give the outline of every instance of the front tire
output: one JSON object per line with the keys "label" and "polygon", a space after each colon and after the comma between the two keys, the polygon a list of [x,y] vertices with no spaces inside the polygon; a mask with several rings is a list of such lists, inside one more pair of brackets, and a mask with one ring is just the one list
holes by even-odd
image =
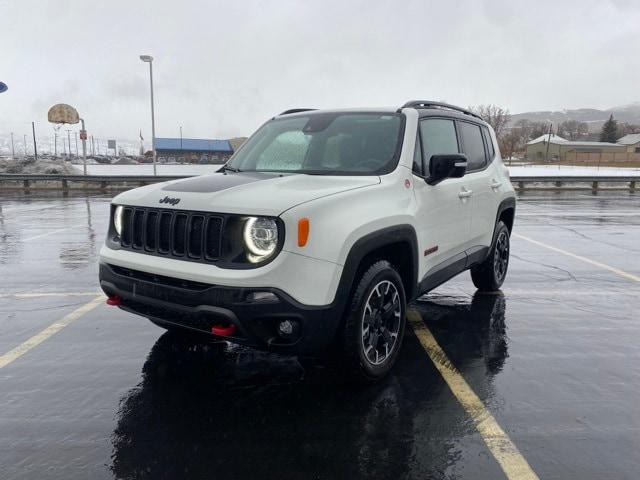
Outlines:
{"label": "front tire", "polygon": [[352,296],[350,307],[346,315],[341,345],[341,363],[346,366],[351,377],[359,383],[372,383],[384,377],[393,367],[402,343],[406,322],[406,298],[402,281],[398,273],[388,261],[380,260],[371,265],[361,276]]}
{"label": "front tire", "polygon": [[508,228],[504,222],[500,221],[497,226],[493,243],[489,254],[485,260],[480,264],[471,269],[471,275],[474,285],[481,291],[496,291],[501,287],[506,277],[509,262],[510,244],[510,233]]}

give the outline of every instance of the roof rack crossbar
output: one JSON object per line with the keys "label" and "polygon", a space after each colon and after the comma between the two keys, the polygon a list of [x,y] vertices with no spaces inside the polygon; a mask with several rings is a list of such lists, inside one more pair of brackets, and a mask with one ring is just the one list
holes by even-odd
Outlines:
{"label": "roof rack crossbar", "polygon": [[278,115],[285,115],[290,114],[303,112],[308,111],[313,111],[318,109],[310,108],[293,108],[295,109],[290,109],[283,112]]}
{"label": "roof rack crossbar", "polygon": [[460,112],[464,114],[473,116],[482,120],[482,117],[472,112],[467,109],[453,105],[441,102],[437,102],[428,100],[412,100],[405,103],[401,108],[436,108],[447,109],[456,111]]}

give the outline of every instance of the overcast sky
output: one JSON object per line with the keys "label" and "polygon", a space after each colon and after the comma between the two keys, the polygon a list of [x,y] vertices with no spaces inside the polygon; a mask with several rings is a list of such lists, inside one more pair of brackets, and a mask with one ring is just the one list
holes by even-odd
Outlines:
{"label": "overcast sky", "polygon": [[86,121],[90,135],[135,139],[141,128],[145,138],[150,138],[149,71],[138,57],[144,53],[154,55],[157,136],[178,136],[182,124],[185,137],[223,138],[249,134],[267,118],[287,108],[398,105],[409,99],[437,99],[465,106],[491,102],[508,108],[513,112],[585,107],[604,108],[640,101],[640,0],[517,1],[513,0],[459,1],[342,0],[302,1],[215,1],[65,0],[0,0],[0,78],[10,89],[0,95],[0,135],[13,131],[25,133],[34,119],[40,131],[50,129],[46,121],[47,108],[56,103],[74,104]]}

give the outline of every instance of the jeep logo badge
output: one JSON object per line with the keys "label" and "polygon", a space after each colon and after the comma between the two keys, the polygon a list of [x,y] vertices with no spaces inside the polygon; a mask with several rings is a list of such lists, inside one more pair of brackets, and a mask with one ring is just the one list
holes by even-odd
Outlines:
{"label": "jeep logo badge", "polygon": [[165,198],[159,200],[159,203],[162,204],[164,203],[169,204],[173,206],[177,205],[180,201],[180,199],[178,198],[171,198],[167,196],[163,197]]}

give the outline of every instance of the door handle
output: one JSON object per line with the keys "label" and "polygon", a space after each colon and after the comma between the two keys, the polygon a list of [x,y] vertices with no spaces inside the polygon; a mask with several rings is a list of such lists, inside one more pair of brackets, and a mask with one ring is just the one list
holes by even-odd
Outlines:
{"label": "door handle", "polygon": [[463,189],[458,193],[458,197],[461,199],[468,198],[472,196],[473,192],[472,190],[467,190],[467,189],[463,187]]}
{"label": "door handle", "polygon": [[494,179],[490,185],[491,188],[493,189],[497,189],[502,186],[502,182],[499,182]]}

